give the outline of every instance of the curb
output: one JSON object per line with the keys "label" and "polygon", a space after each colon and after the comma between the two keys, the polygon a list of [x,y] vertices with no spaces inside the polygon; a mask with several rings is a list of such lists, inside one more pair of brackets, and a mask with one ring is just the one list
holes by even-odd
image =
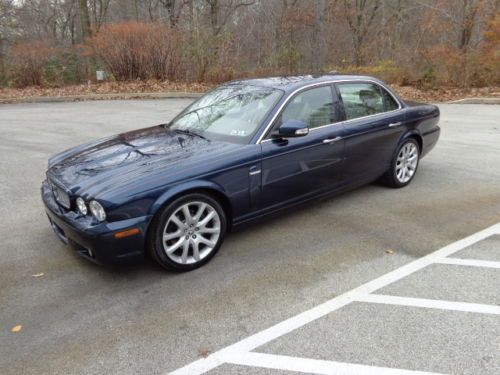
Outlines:
{"label": "curb", "polygon": [[160,92],[152,93],[120,93],[98,94],[77,95],[63,96],[51,96],[43,97],[45,96],[7,99],[0,99],[0,104],[38,103],[51,103],[66,102],[79,101],[102,100],[112,100],[121,99],[125,100],[132,99],[165,99],[169,98],[182,99],[199,98],[203,93],[183,92]]}
{"label": "curb", "polygon": [[[40,103],[50,103],[69,102],[80,101],[103,100],[118,100],[141,99],[191,99],[200,97],[203,93],[185,92],[161,92],[141,93],[119,93],[97,94],[76,95],[64,96],[44,96],[20,98],[0,99],[0,104]],[[443,104],[493,104],[500,105],[500,97],[474,97],[470,98],[465,98],[451,101],[443,102]]]}
{"label": "curb", "polygon": [[444,102],[447,104],[496,104],[500,104],[500,97],[474,97],[470,98],[466,98],[452,101]]}

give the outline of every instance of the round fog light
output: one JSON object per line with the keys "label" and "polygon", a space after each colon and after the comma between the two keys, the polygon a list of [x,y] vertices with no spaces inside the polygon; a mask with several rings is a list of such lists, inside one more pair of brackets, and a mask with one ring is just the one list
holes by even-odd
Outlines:
{"label": "round fog light", "polygon": [[76,204],[79,211],[82,215],[87,215],[88,212],[87,207],[83,198],[79,197],[78,197],[76,201]]}
{"label": "round fog light", "polygon": [[99,221],[104,221],[106,218],[106,214],[104,209],[100,203],[94,200],[92,200],[89,204],[90,210],[93,216]]}

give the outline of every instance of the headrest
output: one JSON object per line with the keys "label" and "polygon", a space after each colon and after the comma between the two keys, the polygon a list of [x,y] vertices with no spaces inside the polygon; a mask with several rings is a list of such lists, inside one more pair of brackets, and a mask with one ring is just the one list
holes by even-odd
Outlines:
{"label": "headrest", "polygon": [[376,93],[370,90],[360,90],[359,94],[359,98],[362,100],[374,99],[378,97],[377,96]]}

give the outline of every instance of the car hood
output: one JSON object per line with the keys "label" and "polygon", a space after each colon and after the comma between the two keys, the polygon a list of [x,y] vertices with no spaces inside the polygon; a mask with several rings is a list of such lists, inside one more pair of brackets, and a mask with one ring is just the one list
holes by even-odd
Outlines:
{"label": "car hood", "polygon": [[181,168],[190,162],[201,162],[212,156],[223,154],[230,150],[242,145],[216,141],[209,141],[197,136],[185,134],[165,129],[162,125],[121,134],[70,149],[52,157],[49,161],[48,177],[74,192],[92,187],[95,193],[98,186],[100,191],[107,186],[114,186],[126,184],[132,180],[143,177],[147,174],[160,170]]}

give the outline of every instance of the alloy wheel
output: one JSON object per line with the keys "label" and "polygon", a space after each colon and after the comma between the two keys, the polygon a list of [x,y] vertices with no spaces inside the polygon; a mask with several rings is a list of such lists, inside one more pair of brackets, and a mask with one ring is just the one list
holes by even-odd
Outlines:
{"label": "alloy wheel", "polygon": [[216,209],[207,203],[199,201],[194,201],[185,203],[176,209],[168,219],[163,231],[162,243],[164,252],[170,259],[176,263],[184,265],[194,264],[206,258],[214,249],[221,234],[221,219]]}
{"label": "alloy wheel", "polygon": [[408,142],[402,146],[398,154],[395,167],[396,171],[396,176],[397,180],[401,183],[406,183],[411,180],[411,179],[415,173],[418,163],[419,151],[417,146],[412,142]]}

